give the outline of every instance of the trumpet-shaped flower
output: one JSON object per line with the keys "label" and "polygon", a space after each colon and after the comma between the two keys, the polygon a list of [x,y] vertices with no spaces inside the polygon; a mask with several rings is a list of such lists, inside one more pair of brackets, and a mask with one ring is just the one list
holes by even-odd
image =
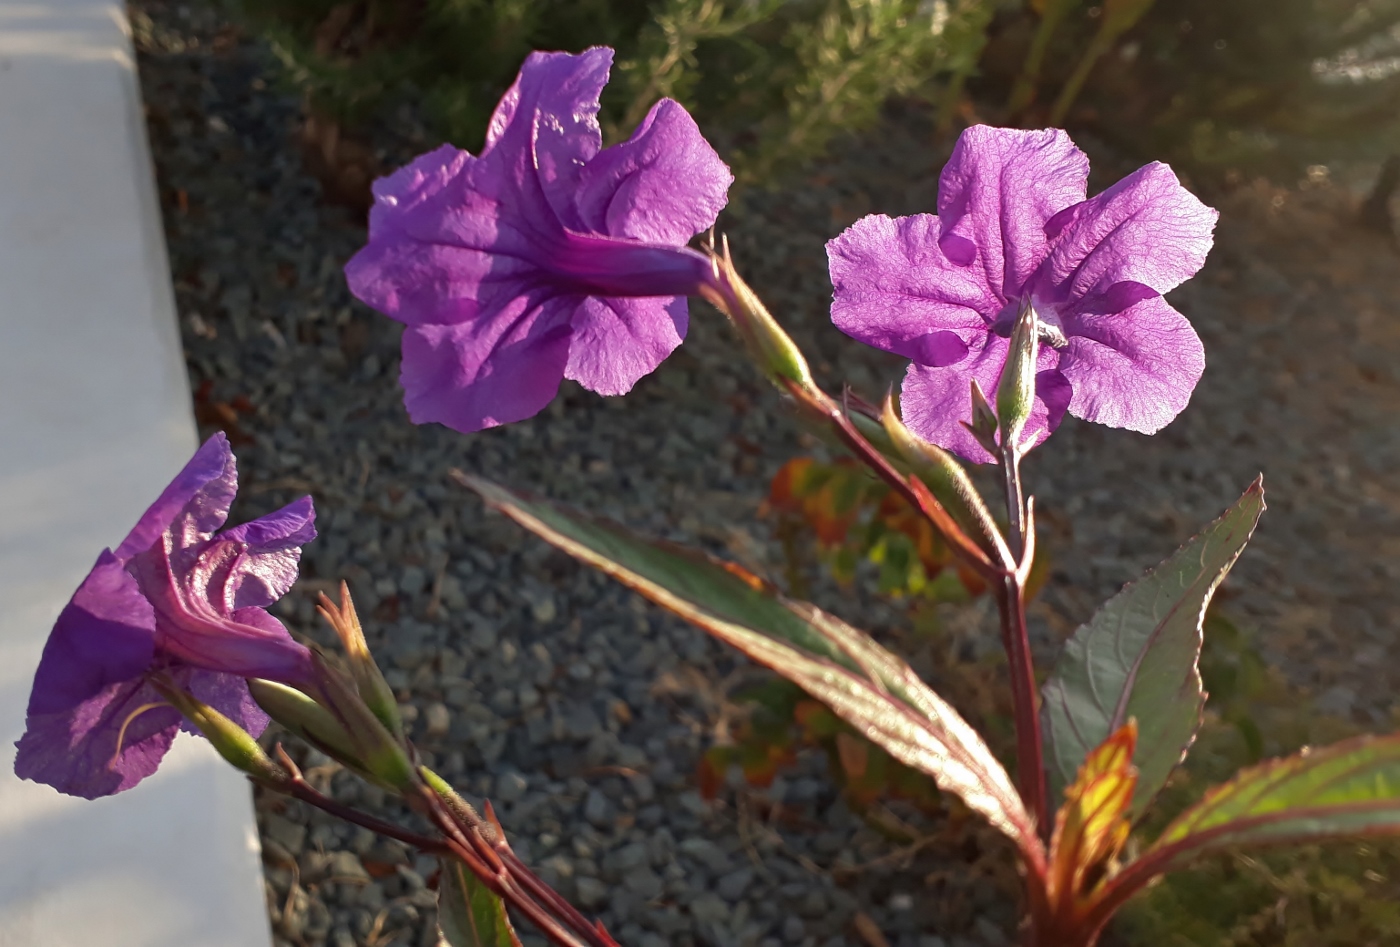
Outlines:
{"label": "trumpet-shaped flower", "polygon": [[1067,412],[1087,420],[1150,434],[1162,428],[1184,408],[1205,367],[1202,344],[1188,321],[1161,297],[1199,270],[1210,247],[1217,213],[1186,191],[1166,164],[1149,164],[1087,200],[1088,160],[1062,130],[1024,131],[977,126],[964,131],[940,177],[938,216],[865,217],[828,244],[835,325],[859,341],[912,359],[900,394],[904,422],[923,438],[981,463],[991,458],[961,423],[971,419],[970,381],[991,395],[1005,361],[1011,328],[1024,302],[1034,307],[1040,328],[1036,405],[1023,435],[1029,445],[1045,440]]}
{"label": "trumpet-shaped flower", "polygon": [[464,433],[530,417],[547,405],[565,376],[602,395],[624,394],[678,346],[687,329],[687,295],[695,294],[711,272],[707,258],[683,246],[696,234],[710,227],[722,209],[732,177],[683,107],[668,98],[657,103],[629,140],[603,150],[596,116],[613,55],[606,47],[578,54],[532,53],[493,114],[480,156],[445,145],[375,183],[368,244],[346,266],[350,290],[368,305],[405,324],[401,376],[409,415],[416,423],[439,422]]}
{"label": "trumpet-shaped flower", "polygon": [[158,672],[256,735],[264,729],[268,719],[250,698],[245,677],[267,678],[295,684],[311,679],[310,655],[265,608],[282,596],[295,580],[301,545],[314,537],[314,513],[309,496],[265,517],[219,533],[237,489],[235,462],[222,433],[206,442],[115,550],[105,550],[57,620],[44,649],[29,702],[26,731],[17,745],[16,774],[89,799],[128,789],[156,770],[182,719],[148,681]]}

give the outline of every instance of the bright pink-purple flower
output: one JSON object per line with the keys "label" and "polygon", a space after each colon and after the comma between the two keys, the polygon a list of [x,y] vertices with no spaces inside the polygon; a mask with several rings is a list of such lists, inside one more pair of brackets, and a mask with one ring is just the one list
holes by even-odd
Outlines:
{"label": "bright pink-purple flower", "polygon": [[684,247],[692,237],[714,224],[733,178],[682,107],[668,98],[657,103],[629,140],[603,150],[596,114],[613,55],[606,47],[578,54],[532,53],[494,112],[480,157],[445,145],[376,183],[369,242],[345,267],[349,286],[356,297],[405,325],[401,376],[410,418],[468,432],[530,417],[547,405],[565,376],[605,396],[625,393],[678,346],[687,329],[687,295],[694,294],[711,271],[706,257]]}
{"label": "bright pink-purple flower", "polygon": [[1151,163],[1086,201],[1088,161],[1062,130],[1024,131],[977,126],[964,131],[941,175],[937,216],[865,217],[828,244],[835,325],[857,340],[912,359],[900,395],[904,421],[923,438],[981,463],[990,457],[960,422],[971,420],[970,381],[976,379],[991,397],[1007,354],[1010,330],[1023,300],[1033,304],[1042,326],[1036,408],[1025,430],[1028,441],[1039,444],[1057,426],[1066,411],[1087,420],[1146,433],[1159,431],[1183,409],[1204,369],[1203,347],[1193,328],[1161,296],[1199,271],[1211,246],[1216,213],[1184,189],[1166,164]]}
{"label": "bright pink-purple flower", "polygon": [[296,580],[300,546],[314,538],[314,512],[309,496],[259,519],[219,533],[236,491],[236,467],[225,436],[219,433],[206,442],[114,551],[106,549],[59,617],[42,654],[30,699],[26,731],[17,745],[16,774],[90,799],[128,789],[156,770],[182,720],[148,681],[159,672],[256,735],[266,727],[267,717],[250,698],[245,678],[261,677],[298,685],[311,679],[310,655],[265,608],[282,596]]}

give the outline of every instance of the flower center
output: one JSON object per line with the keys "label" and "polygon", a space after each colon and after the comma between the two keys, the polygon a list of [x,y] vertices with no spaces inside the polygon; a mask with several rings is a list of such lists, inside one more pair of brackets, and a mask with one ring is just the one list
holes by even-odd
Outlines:
{"label": "flower center", "polygon": [[1018,316],[1024,306],[1031,306],[1035,312],[1040,342],[1056,349],[1063,349],[1069,343],[1054,305],[1034,297],[1013,299],[1006,304],[991,321],[990,330],[1003,338],[1009,338]]}

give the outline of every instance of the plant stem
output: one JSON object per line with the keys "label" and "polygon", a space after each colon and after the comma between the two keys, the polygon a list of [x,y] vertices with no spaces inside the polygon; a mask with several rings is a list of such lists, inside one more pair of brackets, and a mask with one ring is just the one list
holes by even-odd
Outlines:
{"label": "plant stem", "polygon": [[[1048,840],[1051,827],[1047,805],[1042,741],[1037,710],[1034,668],[1030,650],[1025,610],[1025,591],[1022,580],[1023,570],[1016,570],[1003,578],[998,597],[1003,643],[1008,662],[1017,739],[1018,776],[1023,800],[1034,817],[1043,839]],[[1001,458],[1009,523],[1008,544],[1015,559],[1020,562],[1028,547],[1026,507],[1019,466],[1020,452],[1012,446],[1003,448]]]}

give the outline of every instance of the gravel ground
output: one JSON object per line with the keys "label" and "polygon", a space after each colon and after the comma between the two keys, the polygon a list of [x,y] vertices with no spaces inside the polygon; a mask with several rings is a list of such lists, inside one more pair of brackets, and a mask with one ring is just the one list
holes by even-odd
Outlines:
{"label": "gravel ground", "polygon": [[[233,436],[244,486],[233,519],[248,519],[310,491],[318,501],[320,538],[306,549],[302,581],[279,607],[293,631],[325,642],[312,613],[314,595],[346,578],[429,763],[475,797],[490,796],[522,854],[629,946],[876,943],[871,925],[894,947],[992,947],[1009,942],[1016,907],[1008,850],[970,820],[939,820],[936,843],[902,851],[854,817],[830,786],[822,757],[809,753],[765,794],[734,786],[709,803],[693,788],[696,763],[727,715],[726,693],[753,673],[742,659],[484,511],[445,477],[455,465],[606,513],[645,532],[695,542],[776,576],[780,558],[757,509],[776,467],[811,446],[735,352],[719,316],[696,302],[689,342],[625,399],[602,399],[568,384],[550,410],[530,421],[471,436],[407,423],[397,382],[399,327],[350,300],[340,268],[363,241],[363,224],[324,203],[295,146],[299,102],[278,90],[276,58],[206,9],[141,0],[131,7],[190,377],[204,434],[220,426]],[[1042,659],[1101,600],[1218,513],[1263,468],[1272,509],[1230,586],[1232,612],[1258,627],[1265,656],[1325,709],[1373,726],[1389,720],[1397,669],[1384,659],[1400,626],[1399,332],[1384,314],[1400,288],[1393,249],[1347,225],[1348,192],[1319,182],[1307,189],[1243,188],[1224,199],[1220,243],[1205,274],[1173,297],[1204,336],[1211,367],[1186,414],[1156,439],[1069,422],[1028,466],[1056,571],[1032,618]],[[864,213],[930,210],[942,157],[923,115],[902,111],[782,192],[744,194],[723,218],[742,270],[804,345],[822,374],[875,394],[898,376],[899,364],[844,338],[828,324],[824,242]],[[259,796],[270,915],[280,944],[433,944],[432,862],[275,796]],[[905,636],[898,609],[817,583],[816,600],[905,649],[938,682],[931,655]],[[409,816],[314,753],[304,764],[340,798],[392,818]],[[392,167],[431,145],[405,113],[375,134],[383,165]],[[1105,183],[1128,169],[1093,150]]]}

